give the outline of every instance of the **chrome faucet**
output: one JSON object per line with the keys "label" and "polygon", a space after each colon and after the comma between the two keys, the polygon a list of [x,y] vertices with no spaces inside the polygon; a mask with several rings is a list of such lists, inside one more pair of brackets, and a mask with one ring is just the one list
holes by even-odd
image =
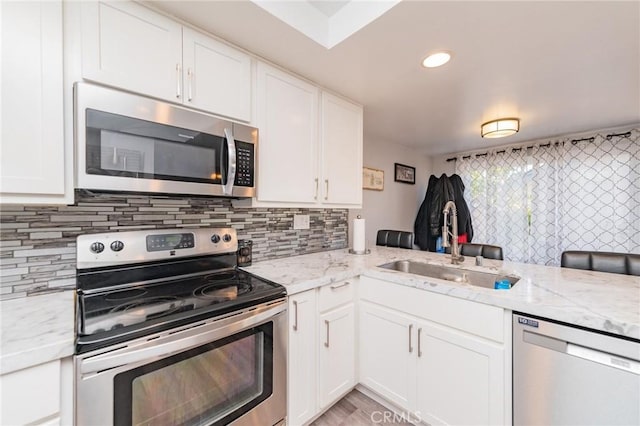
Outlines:
{"label": "chrome faucet", "polygon": [[[448,201],[445,205],[443,210],[444,218],[444,224],[442,232],[442,247],[449,247],[451,244],[451,264],[459,264],[464,261],[464,257],[460,254],[458,240],[457,213],[456,207],[454,201]],[[452,217],[452,232],[449,232],[448,227],[448,223],[449,211],[451,211]],[[449,243],[449,235],[451,238],[451,243]]]}

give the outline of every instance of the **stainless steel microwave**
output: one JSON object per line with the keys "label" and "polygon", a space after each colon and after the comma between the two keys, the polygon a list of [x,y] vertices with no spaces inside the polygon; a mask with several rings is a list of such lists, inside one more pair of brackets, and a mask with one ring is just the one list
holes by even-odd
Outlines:
{"label": "stainless steel microwave", "polygon": [[93,190],[158,193],[187,194],[233,197],[251,197],[255,195],[255,172],[258,129],[218,118],[211,115],[161,101],[86,83],[75,83],[74,90],[76,160],[76,187]]}

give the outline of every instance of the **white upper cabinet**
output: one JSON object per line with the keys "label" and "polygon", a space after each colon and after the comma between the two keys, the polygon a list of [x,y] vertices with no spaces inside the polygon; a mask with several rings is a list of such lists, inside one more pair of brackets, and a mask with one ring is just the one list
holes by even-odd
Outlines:
{"label": "white upper cabinet", "polygon": [[319,88],[292,75],[258,61],[256,80],[256,124],[260,132],[257,196],[255,200],[244,200],[233,203],[237,205],[296,207],[335,207],[360,208],[362,203],[362,186],[363,112],[362,107],[325,92],[321,92]]}
{"label": "white upper cabinet", "polygon": [[133,2],[93,1],[82,3],[82,78],[162,99],[183,104],[217,114],[244,121],[251,122],[251,60],[250,56],[208,36],[181,25],[173,20]]}
{"label": "white upper cabinet", "polygon": [[256,98],[257,102],[256,123],[260,133],[259,139],[257,200],[269,202],[315,203],[318,197],[319,183],[317,170],[318,106],[319,88],[264,63],[259,62],[257,66]]}
{"label": "white upper cabinet", "polygon": [[159,98],[176,102],[182,102],[183,95],[182,80],[182,26],[174,21],[133,2],[92,2],[82,2],[82,74],[83,78]]}
{"label": "white upper cabinet", "polygon": [[185,103],[191,106],[249,122],[251,118],[251,60],[249,56],[209,37],[188,28],[183,28],[183,69]]}
{"label": "white upper cabinet", "polygon": [[323,180],[323,203],[360,206],[362,202],[363,112],[362,108],[325,92],[322,96],[321,115],[322,176]]}
{"label": "white upper cabinet", "polygon": [[63,122],[63,54],[62,47],[63,29],[61,0],[40,2],[0,2],[2,51],[1,56],[1,80],[0,203],[49,203],[66,204],[73,201],[71,185],[65,178],[65,148]]}

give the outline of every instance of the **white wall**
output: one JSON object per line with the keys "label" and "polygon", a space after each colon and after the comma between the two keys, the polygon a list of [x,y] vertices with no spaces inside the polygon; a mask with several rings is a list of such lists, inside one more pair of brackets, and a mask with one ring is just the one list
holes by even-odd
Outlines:
{"label": "white wall", "polygon": [[456,154],[448,154],[444,155],[431,157],[432,174],[438,177],[442,175],[443,173],[449,176],[455,173],[455,161],[446,162],[446,159],[449,158],[456,157]]}
{"label": "white wall", "polygon": [[[384,191],[363,190],[363,210],[350,210],[349,215],[350,224],[349,229],[349,246],[352,247],[352,220],[359,215],[366,219],[366,247],[375,246],[376,234],[379,229],[389,229],[413,232],[413,227],[416,215],[426,193],[428,179],[431,174],[431,159],[428,155],[413,149],[382,140],[373,140],[365,137],[363,163],[365,167],[379,169],[384,171]],[[416,168],[416,185],[394,182],[394,163],[399,163]]]}

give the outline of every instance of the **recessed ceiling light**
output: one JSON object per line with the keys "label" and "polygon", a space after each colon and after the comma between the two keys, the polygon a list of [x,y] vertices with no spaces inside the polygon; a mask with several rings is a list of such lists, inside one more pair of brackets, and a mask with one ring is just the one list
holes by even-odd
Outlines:
{"label": "recessed ceiling light", "polygon": [[441,66],[447,63],[451,59],[451,54],[443,51],[444,52],[437,52],[430,55],[425,58],[422,63],[423,67],[432,68]]}

